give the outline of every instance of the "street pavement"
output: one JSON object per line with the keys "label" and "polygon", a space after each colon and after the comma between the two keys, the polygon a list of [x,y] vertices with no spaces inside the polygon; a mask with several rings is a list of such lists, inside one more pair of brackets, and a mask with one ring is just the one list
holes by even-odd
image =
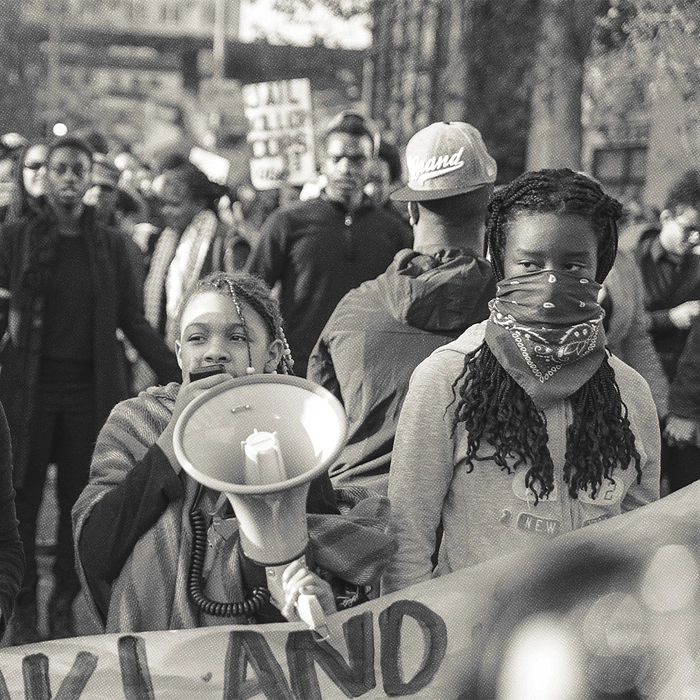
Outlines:
{"label": "street pavement", "polygon": [[[48,610],[48,603],[54,584],[52,570],[58,521],[58,508],[56,492],[56,472],[55,465],[49,465],[43,498],[38,520],[37,543],[37,562],[39,574],[39,581],[37,594],[38,606],[38,629],[43,638],[48,638],[49,633]],[[89,625],[85,614],[86,605],[80,593],[74,605],[74,614],[77,632],[79,636],[100,633],[97,629]],[[7,646],[7,634],[0,644],[0,648]]]}

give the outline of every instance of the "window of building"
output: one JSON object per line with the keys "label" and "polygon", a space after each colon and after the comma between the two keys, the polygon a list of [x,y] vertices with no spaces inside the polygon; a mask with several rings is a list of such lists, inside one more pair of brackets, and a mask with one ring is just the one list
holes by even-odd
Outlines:
{"label": "window of building", "polygon": [[207,27],[213,27],[215,23],[215,14],[216,16],[215,6],[214,2],[207,2],[202,5],[201,10],[201,20],[203,25]]}
{"label": "window of building", "polygon": [[613,185],[644,184],[646,177],[646,165],[647,147],[639,145],[626,145],[601,148],[594,151],[593,164],[593,176],[604,184]]}

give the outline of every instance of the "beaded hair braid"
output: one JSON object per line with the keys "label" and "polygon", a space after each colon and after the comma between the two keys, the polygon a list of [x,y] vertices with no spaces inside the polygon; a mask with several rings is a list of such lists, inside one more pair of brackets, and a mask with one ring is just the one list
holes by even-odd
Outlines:
{"label": "beaded hair braid", "polygon": [[[285,374],[294,374],[293,367],[294,363],[286,336],[283,329],[283,323],[278,304],[276,300],[270,296],[270,291],[263,281],[252,275],[245,273],[234,273],[214,272],[198,282],[180,307],[184,309],[191,296],[207,291],[216,291],[230,296],[233,301],[247,337],[247,325],[241,302],[242,298],[255,309],[265,321],[273,339],[279,339],[283,345],[283,354],[277,369]],[[252,374],[252,357],[250,345],[247,340],[248,364],[247,372]]]}
{"label": "beaded hair braid", "polygon": [[[468,434],[466,461],[468,470],[473,471],[475,461],[491,459],[504,471],[512,474],[520,465],[527,464],[526,484],[535,493],[535,502],[551,493],[554,486],[554,466],[547,446],[548,438],[545,417],[532,400],[499,363],[486,344],[482,345],[466,357],[463,370],[452,385],[457,405],[452,431],[454,435],[461,423]],[[617,249],[617,219],[621,212],[621,204],[603,192],[598,184],[585,176],[567,169],[526,173],[503,188],[492,199],[487,234],[493,269],[497,280],[504,278],[504,254],[509,224],[521,215],[551,213],[561,216],[578,216],[590,222],[599,242],[596,281],[602,282],[612,267]],[[577,498],[579,490],[597,493],[605,480],[610,480],[615,468],[625,469],[634,461],[638,483],[641,479],[640,458],[615,376],[606,356],[597,372],[570,397],[573,420],[567,431],[564,478],[572,498]],[[493,447],[493,455],[476,457],[482,443]]]}
{"label": "beaded hair braid", "polygon": [[247,374],[252,374],[255,372],[255,368],[253,367],[250,343],[248,339],[248,329],[242,306],[239,300],[233,284],[229,278],[222,281],[228,286],[229,292],[234,304],[245,333],[248,358],[248,366],[246,370]]}

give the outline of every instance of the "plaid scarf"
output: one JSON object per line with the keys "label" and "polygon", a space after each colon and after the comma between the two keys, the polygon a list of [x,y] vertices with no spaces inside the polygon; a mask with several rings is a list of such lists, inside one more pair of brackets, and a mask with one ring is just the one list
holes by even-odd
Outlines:
{"label": "plaid scarf", "polygon": [[602,323],[604,312],[596,300],[601,285],[576,273],[543,270],[505,279],[498,282],[496,298],[489,303],[491,313],[486,326],[485,341],[501,365],[532,399],[539,408],[545,409],[570,396],[595,374],[603,360],[605,352],[605,335]]}
{"label": "plaid scarf", "polygon": [[199,279],[219,222],[213,211],[206,209],[199,212],[182,234],[173,259],[168,269],[165,281],[166,305],[166,339],[173,348],[177,336],[175,326],[180,310],[180,306],[183,296]]}
{"label": "plaid scarf", "polygon": [[[146,318],[157,331],[164,332],[168,340],[173,339],[173,325],[179,311],[179,305],[184,293],[198,280],[212,240],[216,233],[218,222],[216,215],[211,210],[205,209],[196,214],[181,236],[168,227],[163,230],[154,249],[150,267],[144,286],[144,299]],[[164,296],[166,316],[162,319]]]}
{"label": "plaid scarf", "polygon": [[[218,226],[218,220],[215,214],[208,209],[198,212],[180,237],[173,229],[166,227],[161,233],[155,246],[148,273],[144,285],[144,306],[146,318],[153,327],[164,336],[170,347],[174,349],[177,336],[175,326],[183,294],[199,279],[202,268]],[[157,383],[157,376],[143,359],[138,358],[132,368],[132,384],[135,394]]]}
{"label": "plaid scarf", "polygon": [[150,324],[158,331],[162,331],[161,318],[165,280],[168,268],[175,254],[179,238],[177,233],[173,229],[165,228],[161,233],[154,249],[148,273],[144,285],[144,299],[145,315]]}

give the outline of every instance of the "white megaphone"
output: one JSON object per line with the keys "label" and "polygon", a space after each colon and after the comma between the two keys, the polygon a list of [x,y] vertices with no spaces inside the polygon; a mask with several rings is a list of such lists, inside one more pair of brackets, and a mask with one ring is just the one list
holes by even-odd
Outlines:
{"label": "white megaphone", "polygon": [[[182,468],[196,481],[227,496],[238,520],[241,545],[246,557],[265,567],[268,586],[273,603],[281,610],[285,602],[281,579],[283,572],[291,562],[304,557],[308,541],[306,502],[310,482],[329,468],[344,446],[347,432],[347,419],[341,403],[325,389],[305,379],[284,375],[261,374],[238,378],[234,382],[215,386],[198,396],[184,409],[175,426],[174,451]],[[322,610],[315,596],[300,596],[297,606],[299,615],[311,628],[320,632],[325,626]]]}

